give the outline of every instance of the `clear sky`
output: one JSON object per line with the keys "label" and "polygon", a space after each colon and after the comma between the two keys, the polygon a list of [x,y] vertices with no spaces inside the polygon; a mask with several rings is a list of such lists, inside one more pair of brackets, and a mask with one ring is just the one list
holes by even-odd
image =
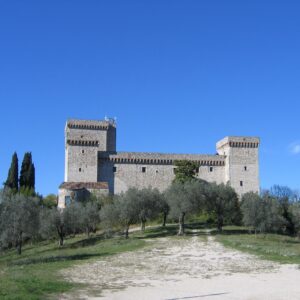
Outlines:
{"label": "clear sky", "polygon": [[55,193],[64,176],[64,127],[67,118],[101,119],[105,116],[117,117],[117,148],[121,151],[148,151],[190,153],[215,153],[215,142],[227,135],[252,135],[261,137],[260,164],[261,187],[267,188],[276,183],[299,189],[300,154],[300,1],[254,1],[170,0],[102,1],[98,0],[18,1],[0,1],[0,97],[1,105],[0,182],[5,181],[13,152],[17,151],[20,163],[25,151],[31,151],[36,168],[36,190],[42,194]]}

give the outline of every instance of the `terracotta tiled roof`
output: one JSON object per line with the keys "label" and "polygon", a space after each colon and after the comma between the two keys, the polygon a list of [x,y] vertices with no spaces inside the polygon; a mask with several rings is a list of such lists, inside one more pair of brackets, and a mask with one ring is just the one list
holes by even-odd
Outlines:
{"label": "terracotta tiled roof", "polygon": [[108,183],[106,182],[64,182],[58,187],[61,189],[68,189],[73,190],[86,188],[84,189],[108,189]]}

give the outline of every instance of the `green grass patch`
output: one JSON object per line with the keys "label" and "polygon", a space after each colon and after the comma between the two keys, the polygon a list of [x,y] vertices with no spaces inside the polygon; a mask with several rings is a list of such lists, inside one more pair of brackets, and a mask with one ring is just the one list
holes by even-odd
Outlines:
{"label": "green grass patch", "polygon": [[300,241],[298,238],[286,236],[275,234],[257,234],[256,236],[253,234],[249,234],[247,229],[241,227],[241,228],[235,227],[237,228],[226,228],[222,234],[217,234],[216,237],[217,241],[221,242],[224,246],[259,256],[260,258],[275,261],[281,263],[300,264]]}
{"label": "green grass patch", "polygon": [[[101,234],[88,239],[84,236],[67,239],[63,248],[58,247],[57,242],[46,242],[25,246],[22,255],[16,254],[14,250],[8,251],[0,255],[0,299],[45,299],[46,295],[66,292],[75,287],[72,283],[67,282],[60,276],[59,271],[75,264],[127,251],[139,249],[145,245],[145,240],[133,236],[126,240],[122,237],[117,237],[109,239],[105,239]],[[77,283],[76,287],[79,287]]]}

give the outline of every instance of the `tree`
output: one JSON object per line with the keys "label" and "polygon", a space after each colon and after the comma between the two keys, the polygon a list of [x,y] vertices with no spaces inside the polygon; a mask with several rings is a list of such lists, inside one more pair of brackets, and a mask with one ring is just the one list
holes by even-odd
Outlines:
{"label": "tree", "polygon": [[21,194],[14,194],[16,195],[11,195],[9,199],[5,199],[2,204],[1,214],[0,221],[0,238],[2,246],[6,247],[13,246],[17,248],[18,254],[21,254],[22,250],[23,242],[28,239],[32,239],[36,234],[39,227],[39,223],[38,214],[39,207],[38,205],[39,199],[31,197],[27,197]]}
{"label": "tree", "polygon": [[29,152],[25,152],[21,167],[19,183],[20,183],[20,189],[23,191],[21,192],[25,191],[25,193],[29,191],[34,191],[35,187],[35,169],[34,165],[32,161],[32,154]]}
{"label": "tree", "polygon": [[267,193],[262,196],[263,208],[263,216],[261,224],[261,232],[277,232],[286,226],[286,220],[283,218],[282,213],[280,208],[280,204],[276,198]]}
{"label": "tree", "polygon": [[178,182],[183,183],[187,181],[195,178],[198,166],[198,165],[196,162],[187,160],[176,160],[173,164],[177,167],[174,169],[175,175],[174,182]]}
{"label": "tree", "polygon": [[48,194],[46,197],[42,198],[42,205],[48,208],[52,208],[57,206],[57,196],[54,194]]}
{"label": "tree", "polygon": [[284,231],[288,234],[293,235],[295,232],[295,224],[294,224],[291,212],[289,208],[291,204],[297,196],[295,194],[288,186],[273,185],[270,190],[270,194],[278,200],[282,217],[284,218],[286,225],[285,229]]}
{"label": "tree", "polygon": [[82,205],[78,204],[72,204],[64,209],[60,210],[55,208],[50,209],[45,207],[42,208],[40,214],[40,234],[43,238],[48,239],[58,236],[59,240],[59,245],[61,248],[64,244],[65,237],[70,233],[74,235],[80,228],[81,223],[80,214],[80,206]]}
{"label": "tree", "polygon": [[141,224],[141,230],[144,231],[145,229],[145,225],[147,220],[150,220],[154,218],[158,215],[160,209],[159,204],[161,197],[160,192],[156,189],[149,188],[145,188],[141,190],[135,190],[138,194],[139,200],[138,199],[139,205],[138,209],[139,211],[139,217]]}
{"label": "tree", "polygon": [[88,202],[84,207],[83,205],[82,210],[80,216],[81,220],[80,222],[83,229],[84,229],[88,236],[90,235],[90,232],[96,232],[97,225],[99,224],[100,220],[99,209],[97,203],[93,202]]}
{"label": "tree", "polygon": [[168,216],[170,209],[169,205],[166,199],[166,195],[165,192],[161,194],[161,198],[158,204],[159,205],[159,209],[160,211],[163,215],[163,221],[162,226],[165,227],[166,225],[167,216]]}
{"label": "tree", "polygon": [[120,226],[124,229],[124,233],[126,240],[129,235],[129,226],[136,223],[140,220],[139,215],[140,211],[139,206],[139,191],[135,188],[129,188],[126,192],[114,197],[113,203],[105,205],[101,210],[100,215],[101,220],[102,220],[104,225],[110,229],[116,226]]}
{"label": "tree", "polygon": [[279,230],[284,224],[284,220],[280,213],[280,206],[277,200],[273,197],[267,193],[261,197],[257,194],[251,192],[245,194],[242,199],[242,203],[241,207],[243,214],[243,221],[245,226],[253,227],[255,234],[258,232],[275,232]]}
{"label": "tree", "polygon": [[169,214],[171,218],[177,218],[179,224],[178,235],[184,235],[185,219],[186,215],[192,213],[199,211],[203,204],[205,196],[204,195],[204,188],[203,183],[198,180],[191,180],[183,183],[179,181],[173,182],[169,189],[165,192],[167,202],[170,208]]}
{"label": "tree", "polygon": [[11,165],[9,170],[7,179],[5,183],[4,182],[5,187],[9,188],[15,193],[17,192],[19,187],[18,184],[18,158],[16,153],[15,151],[12,157]]}
{"label": "tree", "polygon": [[228,185],[211,183],[206,186],[206,206],[208,211],[216,215],[217,221],[217,227],[218,231],[222,231],[222,226],[223,228],[225,218],[229,218],[232,215],[237,213],[236,210],[238,207],[237,203],[238,197],[236,193],[233,188]]}
{"label": "tree", "polygon": [[264,212],[262,199],[261,198],[258,194],[253,192],[250,192],[243,195],[242,200],[241,208],[243,215],[243,222],[245,226],[252,227],[254,230],[256,235],[257,230],[260,230],[263,217],[263,212]]}
{"label": "tree", "polygon": [[296,203],[291,204],[289,208],[289,212],[291,216],[293,223],[295,227],[295,234],[296,232],[299,238],[300,236],[300,202],[296,202]]}
{"label": "tree", "polygon": [[63,212],[63,215],[67,233],[71,234],[74,236],[81,231],[83,226],[81,222],[83,220],[81,216],[83,209],[83,205],[79,202],[73,202],[65,208]]}

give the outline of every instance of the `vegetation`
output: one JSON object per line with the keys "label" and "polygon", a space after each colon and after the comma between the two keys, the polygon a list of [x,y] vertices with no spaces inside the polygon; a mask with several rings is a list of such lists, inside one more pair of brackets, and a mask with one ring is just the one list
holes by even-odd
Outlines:
{"label": "vegetation", "polygon": [[19,181],[20,185],[20,190],[24,193],[31,194],[29,193],[34,193],[35,187],[35,167],[32,161],[32,155],[30,152],[26,152],[23,159],[20,172],[20,177]]}
{"label": "vegetation", "polygon": [[175,174],[174,182],[178,182],[183,183],[186,181],[188,181],[195,178],[197,170],[199,167],[197,163],[192,161],[186,160],[177,160],[174,162],[175,168],[174,170]]}
{"label": "vegetation", "polygon": [[[261,194],[248,193],[243,196],[240,203],[235,192],[229,185],[210,183],[195,178],[197,167],[196,163],[185,161],[176,161],[175,182],[163,193],[151,188],[141,189],[131,188],[120,195],[99,198],[92,194],[82,196],[62,210],[57,209],[57,196],[52,194],[43,198],[34,192],[35,180],[35,171],[31,153],[25,153],[23,161],[18,185],[18,163],[17,154],[13,155],[12,161],[4,187],[0,192],[0,298],[13,299],[40,299],[45,293],[64,292],[73,286],[69,283],[64,283],[58,272],[76,262],[139,248],[144,245],[143,238],[189,234],[194,228],[216,226],[217,239],[225,245],[270,259],[282,262],[300,262],[299,242],[300,234],[300,203],[298,194],[287,187],[277,185]],[[162,217],[162,226],[145,231],[146,223],[158,224]],[[141,224],[140,234],[136,229],[129,235],[130,226]],[[227,225],[242,225],[247,226],[230,229]],[[167,220],[178,224],[166,226]],[[192,218],[195,223],[186,225]],[[124,235],[125,239],[119,235],[120,230]],[[200,214],[202,223],[198,224]],[[225,231],[221,233],[225,225]]]}
{"label": "vegetation", "polygon": [[275,261],[281,263],[300,264],[300,241],[298,238],[284,235],[274,234],[258,234],[256,235],[248,233],[246,228],[226,228],[222,234],[216,236],[217,241],[221,242],[224,246],[248,253],[256,255],[264,259]]}
{"label": "vegetation", "polygon": [[[68,238],[63,247],[58,247],[56,242],[51,241],[47,241],[32,245],[28,244],[24,247],[22,255],[18,255],[13,251],[7,251],[0,256],[0,299],[45,299],[48,294],[59,293],[66,292],[75,287],[75,285],[64,280],[60,273],[61,270],[76,264],[90,260],[99,259],[109,255],[112,255],[126,251],[131,251],[143,247],[145,244],[144,240],[134,237],[130,239],[126,240],[120,237],[105,239],[102,233],[89,238],[80,235],[74,238]],[[76,284],[77,288],[81,286]]]}
{"label": "vegetation", "polygon": [[15,151],[12,157],[11,165],[8,172],[8,176],[7,179],[4,184],[5,187],[10,189],[15,193],[17,192],[19,188],[18,175],[18,159],[17,154]]}

